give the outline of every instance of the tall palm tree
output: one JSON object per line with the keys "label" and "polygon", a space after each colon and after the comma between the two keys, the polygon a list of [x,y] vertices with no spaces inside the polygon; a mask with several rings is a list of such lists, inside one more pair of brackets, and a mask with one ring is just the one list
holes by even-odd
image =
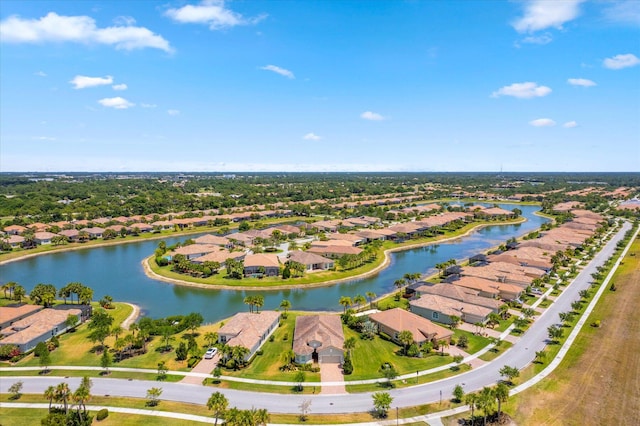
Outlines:
{"label": "tall palm tree", "polygon": [[501,414],[501,404],[507,401],[509,396],[509,388],[505,383],[501,382],[494,388],[493,393],[498,403],[498,420],[500,420]]}
{"label": "tall palm tree", "polygon": [[404,330],[398,334],[397,338],[400,343],[403,344],[403,350],[406,356],[407,353],[408,355],[408,348],[414,343],[413,334],[410,332],[412,331]]}
{"label": "tall palm tree", "polygon": [[4,292],[4,296],[6,300],[7,296],[7,290],[9,293],[9,298],[11,298],[13,294],[12,294],[14,289],[18,284],[15,282],[13,280],[2,285],[2,289]]}
{"label": "tall palm tree", "polygon": [[376,297],[377,296],[376,293],[369,291],[367,292],[366,293],[366,297],[368,298],[370,306],[370,309],[372,309],[372,303],[373,301]]}
{"label": "tall palm tree", "polygon": [[352,300],[350,297],[346,296],[342,296],[339,300],[339,304],[344,307],[344,313],[346,313],[347,308],[349,308],[352,304]]}
{"label": "tall palm tree", "polygon": [[279,306],[280,308],[284,310],[285,316],[286,316],[288,311],[291,307],[291,303],[289,300],[285,299],[283,300],[282,300]]}
{"label": "tall palm tree", "polygon": [[206,332],[204,336],[206,343],[207,341],[207,346],[212,347],[218,339],[218,333],[214,332]]}
{"label": "tall palm tree", "polygon": [[64,406],[65,414],[68,414],[68,401],[71,394],[70,388],[69,388],[68,384],[63,382],[63,383],[58,384],[55,390],[55,400],[58,402],[62,402]]}
{"label": "tall palm tree", "polygon": [[480,391],[477,403],[478,407],[483,411],[484,417],[484,425],[486,426],[486,419],[489,413],[493,408],[495,402],[495,398],[494,393],[492,388],[486,387],[482,387],[484,388]]}
{"label": "tall palm tree", "polygon": [[474,393],[470,393],[466,395],[465,396],[465,403],[469,406],[471,413],[471,418],[472,426],[473,426],[474,422],[474,417],[475,410],[477,407],[478,399],[478,395]]}
{"label": "tall palm tree", "polygon": [[51,410],[51,406],[56,397],[56,390],[53,386],[49,386],[44,392],[44,396],[49,402],[49,413]]}
{"label": "tall palm tree", "polygon": [[259,309],[264,305],[264,296],[260,295],[258,295],[254,297],[254,304],[256,308],[256,313],[259,313]]}
{"label": "tall palm tree", "polygon": [[367,302],[366,301],[365,297],[359,294],[353,298],[353,302],[356,306],[361,307],[359,306],[363,304]]}
{"label": "tall palm tree", "polygon": [[243,301],[243,303],[249,306],[250,312],[251,313],[253,313],[253,308],[255,301],[254,296],[246,296]]}
{"label": "tall palm tree", "polygon": [[350,358],[352,354],[352,350],[355,348],[356,344],[356,340],[353,336],[346,339],[343,344],[344,349],[347,350],[349,356]]}
{"label": "tall palm tree", "polygon": [[218,419],[224,416],[229,404],[227,399],[223,393],[219,392],[214,392],[210,397],[207,402],[207,408],[214,412],[215,421],[214,425],[217,425]]}

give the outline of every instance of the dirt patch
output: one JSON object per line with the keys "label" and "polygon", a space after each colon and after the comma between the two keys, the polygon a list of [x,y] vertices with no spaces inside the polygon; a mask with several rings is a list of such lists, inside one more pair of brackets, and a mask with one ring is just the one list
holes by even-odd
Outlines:
{"label": "dirt patch", "polygon": [[518,400],[516,416],[519,425],[640,425],[640,327],[637,317],[637,310],[640,305],[640,242],[636,240],[614,279],[617,289],[614,293],[608,289],[588,321],[601,320],[601,326],[598,330],[587,325],[576,341],[576,349],[583,351],[578,357],[566,361],[569,365],[554,373],[545,381],[544,387],[537,387],[523,394]]}

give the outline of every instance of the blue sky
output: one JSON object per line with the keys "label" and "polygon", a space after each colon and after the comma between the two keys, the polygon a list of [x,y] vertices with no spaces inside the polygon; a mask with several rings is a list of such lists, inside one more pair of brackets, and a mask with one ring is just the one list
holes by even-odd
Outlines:
{"label": "blue sky", "polygon": [[0,171],[500,171],[640,171],[640,2],[599,0],[451,1],[78,1],[2,1],[0,11]]}

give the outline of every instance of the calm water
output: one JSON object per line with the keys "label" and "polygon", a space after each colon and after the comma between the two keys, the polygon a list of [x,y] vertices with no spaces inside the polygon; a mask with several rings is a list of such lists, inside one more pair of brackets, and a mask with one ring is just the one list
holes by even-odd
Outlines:
{"label": "calm water", "polygon": [[[141,261],[155,250],[159,240],[132,243],[121,245],[49,254],[10,263],[0,267],[0,282],[15,281],[23,285],[28,293],[36,283],[50,283],[59,288],[73,281],[78,281],[93,288],[96,301],[108,293],[114,300],[131,302],[140,306],[144,314],[156,317],[199,311],[207,322],[213,322],[248,308],[242,302],[248,291],[208,290],[178,286],[153,280],[147,277],[142,270]],[[518,206],[528,220],[521,224],[491,226],[454,241],[391,254],[391,265],[375,276],[322,288],[261,291],[265,298],[264,309],[276,309],[283,299],[289,299],[295,310],[341,310],[338,300],[342,296],[364,295],[368,290],[380,295],[394,291],[393,282],[407,273],[435,271],[434,265],[452,258],[464,259],[501,243],[512,237],[518,237],[534,230],[548,220],[532,214],[540,208],[536,206]],[[186,238],[186,236],[165,239],[169,245]],[[501,207],[511,210],[516,206],[506,204]]]}

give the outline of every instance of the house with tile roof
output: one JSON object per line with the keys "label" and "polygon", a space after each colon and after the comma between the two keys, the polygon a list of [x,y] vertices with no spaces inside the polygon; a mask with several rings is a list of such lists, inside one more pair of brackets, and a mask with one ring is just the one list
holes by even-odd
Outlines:
{"label": "house with tile roof", "polygon": [[344,335],[341,320],[338,315],[305,315],[297,317],[294,332],[293,350],[295,354],[295,362],[302,364],[314,361],[321,363],[342,363],[344,360]]}
{"label": "house with tile roof", "polygon": [[321,271],[328,270],[334,268],[335,264],[333,260],[319,255],[314,253],[296,250],[289,252],[288,256],[288,260],[300,263],[306,266],[306,272]]}
{"label": "house with tile roof", "polygon": [[424,295],[419,298],[409,302],[411,312],[433,321],[446,324],[452,324],[451,317],[455,316],[459,317],[462,321],[473,324],[486,322],[488,315],[493,311],[488,308],[462,302],[436,295]]}
{"label": "house with tile roof", "polygon": [[218,330],[218,342],[232,346],[241,346],[249,349],[249,353],[245,358],[246,362],[256,353],[278,326],[280,315],[277,311],[263,311],[258,313],[246,313],[248,312],[237,313]]}
{"label": "house with tile roof", "polygon": [[369,320],[377,325],[379,332],[386,333],[396,344],[401,344],[397,336],[403,331],[411,331],[414,342],[419,345],[429,341],[436,343],[440,340],[448,340],[453,336],[453,332],[449,329],[436,324],[425,318],[401,308],[394,308],[369,315]]}

